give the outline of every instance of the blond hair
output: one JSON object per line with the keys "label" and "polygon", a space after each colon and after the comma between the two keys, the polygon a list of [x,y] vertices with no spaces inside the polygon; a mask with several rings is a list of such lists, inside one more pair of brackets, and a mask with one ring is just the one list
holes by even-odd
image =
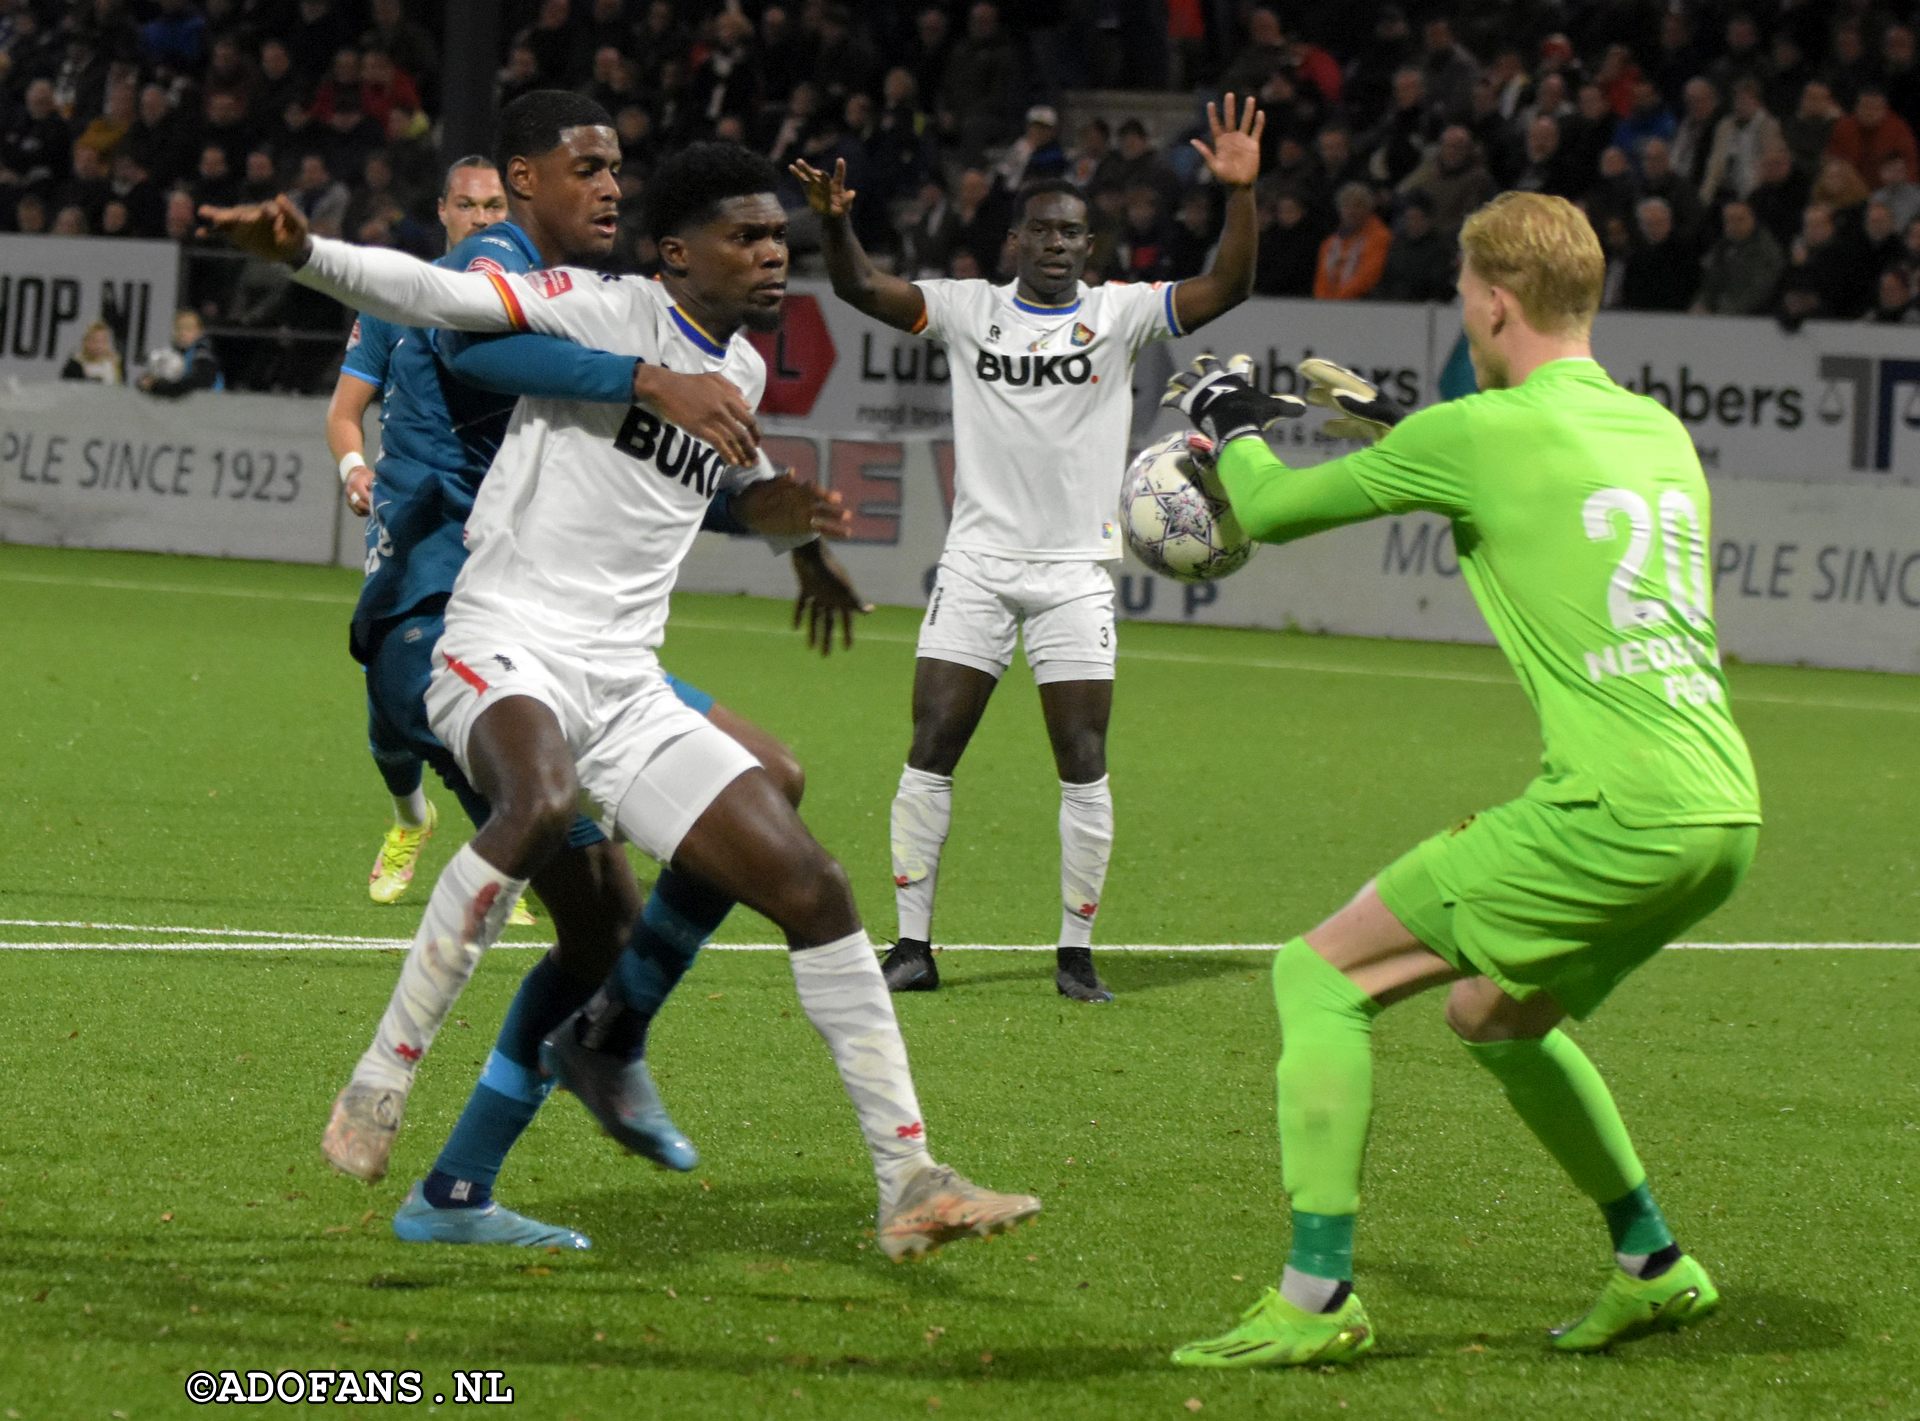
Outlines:
{"label": "blond hair", "polygon": [[1464,262],[1481,280],[1512,293],[1533,329],[1547,335],[1586,335],[1601,301],[1606,258],[1588,218],[1568,200],[1539,193],[1514,191],[1500,194],[1474,212],[1464,224],[1459,240]]}

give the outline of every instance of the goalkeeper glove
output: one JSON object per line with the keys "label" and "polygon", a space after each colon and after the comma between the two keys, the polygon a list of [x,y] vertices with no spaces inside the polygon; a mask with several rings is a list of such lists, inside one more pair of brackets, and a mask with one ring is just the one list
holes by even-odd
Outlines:
{"label": "goalkeeper glove", "polygon": [[1400,406],[1382,396],[1376,385],[1343,366],[1316,357],[1303,360],[1298,367],[1300,374],[1312,383],[1306,397],[1307,403],[1333,410],[1338,416],[1324,424],[1325,433],[1370,444],[1384,437],[1402,417]]}
{"label": "goalkeeper glove", "polygon": [[1237,355],[1224,363],[1211,354],[1204,354],[1170,380],[1161,403],[1179,410],[1211,441],[1217,454],[1231,439],[1258,434],[1285,418],[1299,418],[1307,408],[1299,398],[1264,394],[1251,383],[1252,361],[1248,355]]}

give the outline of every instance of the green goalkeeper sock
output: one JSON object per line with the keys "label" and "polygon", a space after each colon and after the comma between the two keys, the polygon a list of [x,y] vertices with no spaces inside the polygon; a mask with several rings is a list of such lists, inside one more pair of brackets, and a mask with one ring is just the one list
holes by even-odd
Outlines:
{"label": "green goalkeeper sock", "polygon": [[1360,1176],[1371,1112],[1371,1028],[1381,1007],[1298,937],[1277,954],[1271,974],[1282,1034],[1282,1053],[1276,1072],[1283,1181],[1295,1213],[1287,1272],[1325,1279],[1351,1280],[1354,1219],[1358,1205]]}
{"label": "green goalkeeper sock", "polygon": [[1611,1093],[1591,1061],[1571,1038],[1557,1029],[1538,1039],[1464,1044],[1475,1059],[1498,1079],[1517,1113],[1578,1187],[1600,1207],[1622,1267],[1639,1274],[1649,1257],[1673,1248],[1673,1237],[1648,1188],[1646,1172],[1635,1151]]}

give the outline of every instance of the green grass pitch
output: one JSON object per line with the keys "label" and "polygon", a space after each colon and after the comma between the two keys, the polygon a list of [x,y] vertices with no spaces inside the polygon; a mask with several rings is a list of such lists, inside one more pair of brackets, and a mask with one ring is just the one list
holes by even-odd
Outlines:
{"label": "green grass pitch", "polygon": [[[1047,1212],[1015,1236],[890,1268],[871,1245],[871,1181],[847,1105],[774,953],[706,955],[655,1031],[656,1075],[706,1161],[684,1178],[618,1156],[570,1099],[555,1100],[500,1180],[505,1201],[595,1237],[584,1256],[428,1249],[392,1241],[386,1218],[453,1122],[539,931],[484,966],[423,1070],[390,1180],[372,1189],[330,1173],[315,1148],[330,1098],[369,1034],[399,963],[389,951],[0,951],[0,1066],[12,1100],[0,1139],[0,1415],[24,1418],[183,1417],[194,1370],[410,1369],[449,1415],[454,1369],[501,1370],[521,1416],[546,1417],[1912,1417],[1920,1314],[1909,1251],[1920,1225],[1915,953],[1790,950],[1666,953],[1577,1033],[1610,1078],[1680,1237],[1716,1271],[1726,1310],[1698,1331],[1587,1360],[1548,1356],[1542,1330],[1583,1310],[1608,1265],[1603,1230],[1443,1030],[1436,1001],[1393,1011],[1378,1028],[1377,1105],[1357,1266],[1382,1346],[1354,1371],[1207,1375],[1165,1365],[1172,1345],[1222,1328],[1279,1270],[1285,1230],[1271,1102],[1276,1039],[1262,953],[1144,951],[1104,959],[1116,1004],[1072,1009],[1054,994],[1046,955],[952,952],[942,994],[900,1003],[935,1151],[985,1182],[1041,1193]],[[406,938],[431,878],[462,838],[452,800],[409,903],[381,910],[363,891],[385,804],[363,743],[359,678],[344,649],[351,572],[0,547],[7,657],[0,729],[0,942],[142,943],[236,932]],[[1132,625],[1125,630],[1112,753],[1120,831],[1099,935],[1123,944],[1273,944],[1315,921],[1415,837],[1518,790],[1538,753],[1530,712],[1493,650]],[[1912,942],[1920,916],[1915,820],[1920,681],[1740,665],[1731,680],[1768,797],[1760,860],[1741,894],[1694,935],[1728,943]],[[678,598],[667,664],[792,742],[809,770],[808,821],[850,868],[876,938],[892,934],[885,817],[905,744],[914,615],[884,610],[863,623],[852,655],[810,660],[769,602]],[[960,772],[937,927],[950,943],[1042,943],[1056,927],[1056,790],[1030,680],[1013,673]],[[722,937],[766,943],[770,925],[740,913]]]}

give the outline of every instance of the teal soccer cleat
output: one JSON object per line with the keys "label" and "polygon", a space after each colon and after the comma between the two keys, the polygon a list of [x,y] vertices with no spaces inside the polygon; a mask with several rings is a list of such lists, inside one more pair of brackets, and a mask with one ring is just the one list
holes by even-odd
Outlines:
{"label": "teal soccer cleat", "polygon": [[541,1043],[540,1067],[577,1096],[615,1143],[668,1169],[685,1173],[699,1165],[699,1153],[668,1115],[643,1057],[628,1059],[620,1055],[587,1047],[578,1039],[577,1016],[569,1018]]}
{"label": "teal soccer cleat", "polygon": [[479,1208],[435,1208],[424,1199],[420,1182],[414,1183],[391,1222],[395,1236],[406,1242],[547,1247],[585,1251],[592,1247],[588,1237],[571,1229],[534,1220],[493,1202]]}

